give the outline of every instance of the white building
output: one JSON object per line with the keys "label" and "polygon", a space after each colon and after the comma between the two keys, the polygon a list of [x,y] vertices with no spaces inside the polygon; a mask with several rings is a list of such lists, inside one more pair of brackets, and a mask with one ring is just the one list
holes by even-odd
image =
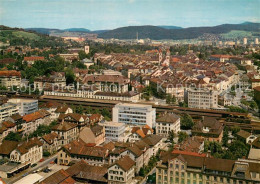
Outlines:
{"label": "white building", "polygon": [[125,141],[125,131],[126,127],[124,123],[121,123],[109,121],[106,121],[102,123],[99,123],[100,126],[104,126],[105,128],[105,137],[106,141],[110,141],[123,142]]}
{"label": "white building", "polygon": [[202,88],[198,89],[197,88],[193,89],[188,89],[188,107],[191,108],[207,109],[218,108],[218,96],[217,91]]}
{"label": "white building", "polygon": [[28,114],[30,114],[37,111],[38,109],[38,100],[32,99],[21,99],[16,98],[12,99],[9,99],[8,102],[13,103],[17,105],[19,109],[19,114],[23,116],[23,115]]}
{"label": "white building", "polygon": [[155,127],[156,111],[153,107],[152,109],[152,105],[135,104],[125,103],[118,103],[113,109],[113,121],[116,122],[120,122],[124,123],[128,125],[138,126],[139,125],[146,125],[146,124],[151,127]]}
{"label": "white building", "polygon": [[171,131],[173,131],[176,135],[180,130],[180,116],[177,115],[172,113],[169,113],[165,114],[161,117],[156,120],[156,134],[166,136],[168,136]]}
{"label": "white building", "polygon": [[15,114],[19,113],[19,109],[16,104],[10,103],[6,103],[0,106],[0,122],[4,120],[6,118]]}
{"label": "white building", "polygon": [[39,140],[38,138],[32,138],[31,140],[24,142],[11,152],[10,157],[10,161],[22,163],[23,164],[28,162],[32,164],[36,163],[37,162],[41,159],[42,159],[43,153],[42,144]]}

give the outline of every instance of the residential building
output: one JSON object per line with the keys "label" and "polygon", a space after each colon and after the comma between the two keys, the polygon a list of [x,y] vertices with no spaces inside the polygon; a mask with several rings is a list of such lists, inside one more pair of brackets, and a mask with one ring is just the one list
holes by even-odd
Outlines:
{"label": "residential building", "polygon": [[99,125],[104,127],[105,129],[105,137],[106,141],[111,141],[124,142],[125,140],[125,133],[126,127],[124,123],[121,123],[109,121],[105,121],[100,123],[99,124]]}
{"label": "residential building", "polygon": [[132,127],[131,133],[128,137],[128,141],[131,142],[133,142],[138,141],[142,139],[146,136],[152,134],[153,134],[153,129],[147,125],[143,125],[145,126],[140,126]]}
{"label": "residential building", "polygon": [[51,123],[50,118],[50,113],[47,111],[43,109],[42,109],[40,110],[39,110],[30,114],[27,114],[23,116],[23,122],[25,122],[21,124],[21,130],[24,132],[22,133],[28,135],[36,130],[40,125],[49,125]]}
{"label": "residential building", "polygon": [[174,132],[176,135],[180,130],[180,116],[177,115],[173,113],[167,113],[165,114],[164,114],[159,118],[156,121],[156,134],[161,135],[166,137],[168,136],[170,132]]}
{"label": "residential building", "polygon": [[33,138],[29,140],[20,144],[16,149],[11,152],[10,157],[10,161],[22,163],[26,163],[28,162],[31,164],[33,164],[37,162],[41,159],[42,159],[43,153],[42,144],[39,140],[38,138]]}
{"label": "residential building", "polygon": [[119,103],[118,105],[117,103],[113,109],[113,113],[112,118],[113,118],[113,122],[119,122],[124,123],[127,125],[137,126],[142,125],[146,125],[146,124],[150,127],[155,127],[155,123],[156,113],[154,108],[152,108],[152,105],[135,104],[125,103]]}
{"label": "residential building", "polygon": [[86,75],[83,80],[83,83],[89,85],[97,86],[101,92],[112,92],[123,93],[128,92],[128,85],[130,81],[131,80],[121,75]]}
{"label": "residential building", "polygon": [[38,100],[32,99],[25,99],[15,98],[11,98],[13,99],[9,99],[8,102],[12,103],[17,105],[19,109],[19,114],[23,116],[27,114],[30,114],[34,112],[38,111]]}
{"label": "residential building", "polygon": [[60,138],[58,134],[54,132],[47,134],[42,136],[40,139],[40,140],[43,144],[43,152],[48,152],[52,154],[58,151],[61,147],[61,143]]}
{"label": "residential building", "polygon": [[6,136],[11,132],[16,132],[17,130],[17,125],[14,123],[10,121],[4,121],[1,123],[0,132],[0,144]]}
{"label": "residential building", "polygon": [[105,129],[104,127],[99,125],[94,125],[96,126],[89,127],[85,127],[81,130],[79,134],[79,138],[85,142],[86,143],[92,143],[96,145],[100,145],[100,144],[104,143],[105,139]]}
{"label": "residential building", "polygon": [[252,85],[252,89],[256,88],[256,87],[260,86],[260,79],[250,79],[250,81]]}
{"label": "residential building", "polygon": [[5,103],[1,105],[0,108],[0,122],[1,122],[7,118],[15,114],[19,113],[19,109],[16,104],[10,103]]}
{"label": "residential building", "polygon": [[77,125],[78,128],[81,129],[87,125],[89,124],[89,118],[88,116],[76,113],[69,113],[65,114],[60,114],[58,118],[59,123],[60,122],[64,121],[72,123],[76,125]]}
{"label": "residential building", "polygon": [[62,147],[58,154],[57,163],[60,165],[67,165],[72,161],[78,161],[83,159],[83,160],[87,161],[88,164],[96,166],[102,166],[107,163],[109,151],[106,148],[98,146],[90,146],[80,139],[77,139]]}
{"label": "residential building", "polygon": [[51,89],[53,90],[58,88],[58,89],[62,90],[66,85],[66,83],[65,72],[52,72],[50,76],[48,77],[45,76],[41,77],[36,77],[34,81],[34,86],[41,91],[45,89]]}
{"label": "residential building", "polygon": [[76,124],[68,122],[66,122],[62,121],[62,122],[57,125],[56,125],[52,128],[52,132],[55,132],[60,137],[61,145],[61,146],[65,145],[74,140],[77,139],[79,133],[79,129],[78,129]]}
{"label": "residential building", "polygon": [[161,158],[156,167],[156,183],[161,184],[165,183],[186,184],[194,183],[217,184],[224,184],[228,183],[237,184],[254,184],[259,183],[260,179],[260,171],[259,173],[260,164],[259,162],[250,160],[237,160],[239,161],[225,159],[213,158],[206,157],[199,154],[181,154],[165,153]]}
{"label": "residential building", "polygon": [[188,107],[191,108],[208,109],[214,109],[218,108],[218,95],[217,91],[200,88],[201,89],[194,88],[196,89],[188,89],[187,94],[188,92]]}
{"label": "residential building", "polygon": [[27,62],[27,64],[31,65],[35,63],[35,61],[41,61],[45,60],[45,58],[40,56],[32,56],[30,57],[24,57],[23,63],[26,62]]}
{"label": "residential building", "polygon": [[223,128],[224,130],[223,124],[219,122],[219,121],[212,117],[202,117],[204,118],[193,126],[192,131],[191,131],[193,136],[198,136],[196,137],[202,138],[206,140],[213,141],[221,142],[222,141],[223,133]]}
{"label": "residential building", "polygon": [[128,184],[132,183],[135,173],[134,169],[135,163],[129,156],[124,156],[118,160],[108,168],[108,183],[111,184],[120,184],[118,183],[124,184]]}
{"label": "residential building", "polygon": [[21,73],[19,71],[11,70],[7,70],[5,71],[0,71],[0,86],[3,86],[7,88],[12,88],[10,87],[15,86],[19,88],[21,84]]}
{"label": "residential building", "polygon": [[10,157],[11,152],[15,149],[16,149],[19,143],[20,142],[14,141],[5,140],[3,141],[2,142],[0,146],[0,157],[1,161],[3,159],[9,159]]}

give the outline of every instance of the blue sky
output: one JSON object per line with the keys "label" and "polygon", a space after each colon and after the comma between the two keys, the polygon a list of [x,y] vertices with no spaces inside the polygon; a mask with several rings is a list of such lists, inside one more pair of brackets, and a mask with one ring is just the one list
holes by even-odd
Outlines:
{"label": "blue sky", "polygon": [[33,27],[56,28],[70,28],[74,27],[81,28],[86,28],[91,30],[112,29],[125,26],[140,25],[172,25],[184,27],[211,26],[227,23],[241,23],[247,21],[256,22],[260,22],[260,0],[0,0],[0,24],[13,27],[19,27],[26,28]]}

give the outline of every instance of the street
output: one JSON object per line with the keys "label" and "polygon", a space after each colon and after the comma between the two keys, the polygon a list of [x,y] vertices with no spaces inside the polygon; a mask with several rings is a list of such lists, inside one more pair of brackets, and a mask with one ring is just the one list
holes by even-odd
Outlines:
{"label": "street", "polygon": [[19,173],[13,177],[6,179],[3,180],[8,184],[11,184],[21,179],[25,173],[31,174],[32,173],[40,168],[44,168],[44,167],[48,166],[49,163],[53,161],[57,158],[57,154],[54,155],[49,158],[48,158],[42,162],[38,162],[37,164],[38,165],[32,168],[33,167],[31,167],[26,170],[23,171]]}

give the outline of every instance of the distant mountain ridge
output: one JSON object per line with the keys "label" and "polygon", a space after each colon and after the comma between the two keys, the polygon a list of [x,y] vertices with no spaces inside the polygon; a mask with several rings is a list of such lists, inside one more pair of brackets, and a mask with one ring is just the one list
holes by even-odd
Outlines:
{"label": "distant mountain ridge", "polygon": [[171,26],[163,25],[159,25],[161,26],[157,26],[159,27],[167,29],[184,29],[182,27],[176,26]]}
{"label": "distant mountain ridge", "polygon": [[178,29],[166,29],[161,27],[155,26],[131,26],[118,28],[113,30],[102,33],[98,35],[99,37],[109,39],[107,38],[126,39],[134,39],[136,38],[136,34],[138,31],[138,38],[143,39],[148,38],[156,40],[169,39],[177,40],[186,39],[192,39],[197,38],[202,35],[206,33],[213,34],[221,34],[230,32],[232,30],[238,30],[254,32],[260,32],[260,23],[256,23],[246,22],[247,23],[237,24],[224,24],[216,26],[210,27],[194,27]]}
{"label": "distant mountain ridge", "polygon": [[45,34],[50,34],[54,32],[59,33],[70,32],[74,32],[91,33],[98,34],[98,37],[107,39],[111,38],[122,39],[135,39],[138,31],[138,38],[141,39],[149,38],[154,40],[171,39],[175,40],[188,39],[192,39],[197,38],[201,36],[206,33],[213,34],[220,34],[227,33],[233,30],[238,30],[252,32],[256,33],[260,33],[260,23],[245,22],[240,24],[224,24],[216,26],[208,27],[194,27],[184,28],[176,26],[167,26],[163,25],[157,26],[148,25],[140,26],[132,26],[122,27],[111,30],[98,30],[92,31],[88,29],[82,28],[55,29],[43,28],[27,28],[24,30],[34,31],[38,33]]}

